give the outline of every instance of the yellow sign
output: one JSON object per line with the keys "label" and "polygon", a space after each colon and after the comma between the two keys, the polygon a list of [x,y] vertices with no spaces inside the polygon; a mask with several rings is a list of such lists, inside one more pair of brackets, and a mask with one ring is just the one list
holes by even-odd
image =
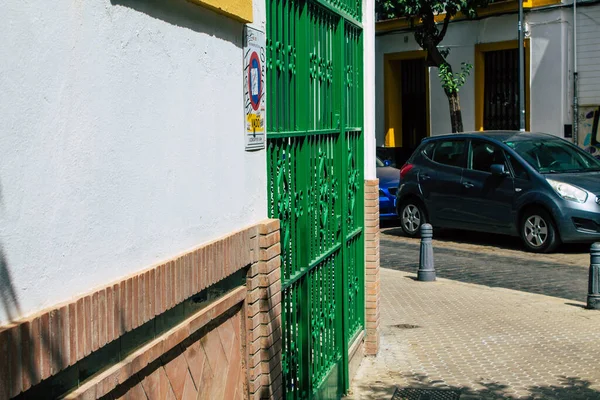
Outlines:
{"label": "yellow sign", "polygon": [[247,117],[247,132],[252,133],[260,133],[264,132],[264,122],[260,115],[254,114],[248,114]]}

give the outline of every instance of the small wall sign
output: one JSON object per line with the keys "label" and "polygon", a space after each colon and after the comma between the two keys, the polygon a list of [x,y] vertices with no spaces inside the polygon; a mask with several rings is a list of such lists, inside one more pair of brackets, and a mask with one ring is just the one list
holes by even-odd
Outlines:
{"label": "small wall sign", "polygon": [[260,150],[265,148],[266,135],[266,121],[265,117],[266,113],[265,68],[265,33],[246,26],[244,33],[244,69],[243,74],[245,119],[244,117],[245,131],[245,147],[246,151]]}

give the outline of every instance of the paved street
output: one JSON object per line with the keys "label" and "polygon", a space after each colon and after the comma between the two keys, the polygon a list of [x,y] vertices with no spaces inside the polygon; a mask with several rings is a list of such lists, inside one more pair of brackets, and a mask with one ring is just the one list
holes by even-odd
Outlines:
{"label": "paved street", "polygon": [[415,279],[419,253],[419,241],[402,237],[397,227],[384,226],[380,241],[382,302],[381,319],[381,346],[379,356],[364,361],[353,384],[350,399],[393,399],[404,399],[418,399],[420,394],[431,400],[446,398],[479,399],[529,398],[544,399],[600,399],[600,364],[596,361],[600,350],[600,311],[585,310],[590,245],[564,246],[555,254],[537,255],[523,251],[518,239],[501,236],[449,231],[435,232],[434,248],[438,282],[418,283]]}
{"label": "paved street", "polygon": [[[444,229],[434,229],[434,241],[437,247],[449,248],[493,255],[500,255],[529,260],[533,259],[540,261],[569,265],[588,265],[590,244],[572,244],[562,245],[554,252],[550,254],[535,254],[525,251],[520,238],[503,235]],[[405,241],[415,241],[405,237],[396,221],[382,221],[382,238]]]}
{"label": "paved street", "polygon": [[[464,282],[511,289],[581,301],[586,300],[589,262],[589,245],[565,246],[560,253],[545,255],[532,254],[521,250],[519,239],[496,235],[475,234],[464,232],[451,231],[442,233],[441,240],[434,243],[434,252],[437,276]],[[401,236],[400,230],[392,228],[382,232],[380,245],[381,267],[416,273],[419,254],[419,240]],[[462,243],[450,240],[458,237],[466,241]],[[493,245],[499,243],[501,247]]]}
{"label": "paved street", "polygon": [[[600,312],[583,309],[583,303],[535,294],[441,279],[436,282],[426,283],[414,281],[415,274],[381,268],[382,297],[381,326],[382,336],[379,357],[365,359],[352,386],[352,394],[348,399],[391,399],[396,387],[404,391],[421,389],[432,397],[421,397],[436,400],[433,390],[446,389],[438,394],[448,394],[450,390],[461,393],[460,400],[475,399],[530,398],[549,399],[600,399],[600,366],[596,359],[600,351]],[[397,396],[396,399],[411,398]]]}

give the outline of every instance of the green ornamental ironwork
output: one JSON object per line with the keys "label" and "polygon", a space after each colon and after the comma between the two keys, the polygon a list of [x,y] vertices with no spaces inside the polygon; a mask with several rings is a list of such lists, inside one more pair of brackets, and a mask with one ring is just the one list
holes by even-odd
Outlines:
{"label": "green ornamental ironwork", "polygon": [[267,0],[267,144],[269,187],[269,215],[281,220],[282,338],[282,377],[286,399],[302,399],[339,397],[348,387],[348,348],[364,327],[364,216],[362,100],[362,0]]}

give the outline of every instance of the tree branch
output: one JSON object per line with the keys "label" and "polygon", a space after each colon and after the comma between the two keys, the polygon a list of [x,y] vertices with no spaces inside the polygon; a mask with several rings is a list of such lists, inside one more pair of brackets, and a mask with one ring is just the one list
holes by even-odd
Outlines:
{"label": "tree branch", "polygon": [[446,15],[443,22],[443,26],[441,31],[437,34],[436,41],[436,45],[440,43],[443,39],[446,33],[451,17],[451,13],[446,10]]}
{"label": "tree branch", "polygon": [[433,46],[427,49],[429,53],[428,54],[435,67],[439,67],[443,64],[447,64],[448,66],[448,70],[452,73],[452,69],[450,65],[445,59],[442,55],[437,47]]}

